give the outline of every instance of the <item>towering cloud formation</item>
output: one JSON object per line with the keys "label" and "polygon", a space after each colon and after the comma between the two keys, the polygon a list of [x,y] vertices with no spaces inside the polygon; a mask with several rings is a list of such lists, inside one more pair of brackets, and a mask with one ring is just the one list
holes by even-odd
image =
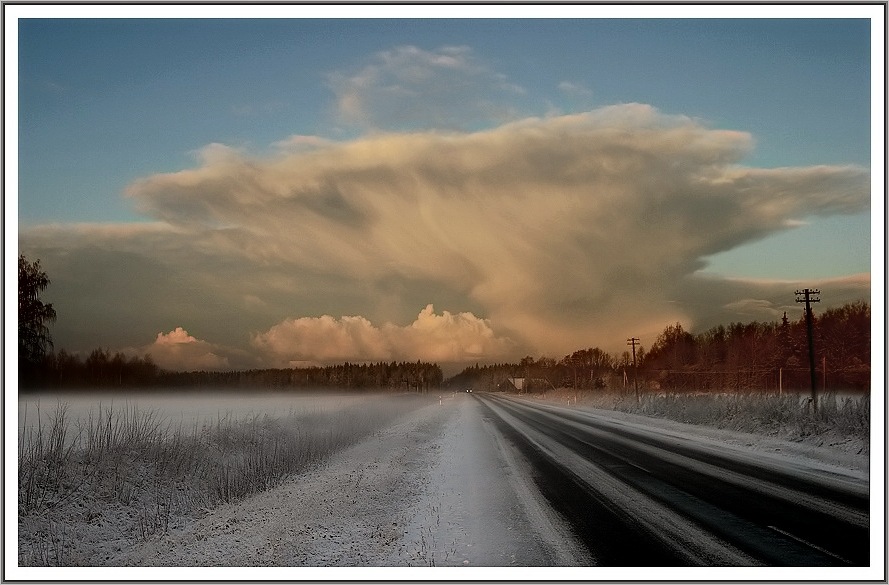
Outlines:
{"label": "towering cloud formation", "polygon": [[[646,104],[625,104],[573,115],[526,119],[481,132],[427,132],[374,135],[340,144],[302,136],[281,143],[278,152],[261,158],[217,144],[205,148],[197,168],[147,177],[132,184],[127,193],[158,227],[131,233],[100,234],[90,227],[25,233],[22,241],[45,252],[53,238],[66,237],[68,254],[89,255],[88,244],[102,240],[109,249],[134,254],[157,274],[176,274],[167,284],[177,301],[170,306],[151,298],[133,298],[133,311],[186,314],[205,331],[237,330],[242,339],[252,330],[252,347],[270,362],[379,359],[480,359],[504,357],[507,352],[546,352],[552,355],[594,345],[612,348],[629,335],[655,335],[667,323],[682,319],[690,328],[716,318],[771,318],[781,303],[768,284],[701,278],[705,257],[792,227],[803,216],[861,212],[869,207],[869,172],[850,166],[765,169],[743,167],[740,163],[753,144],[747,133],[710,128],[691,118],[664,115]],[[410,326],[411,311],[430,303],[467,313],[435,313],[429,305]],[[868,296],[857,282],[836,293]],[[195,291],[204,301],[191,300],[182,290]]]}

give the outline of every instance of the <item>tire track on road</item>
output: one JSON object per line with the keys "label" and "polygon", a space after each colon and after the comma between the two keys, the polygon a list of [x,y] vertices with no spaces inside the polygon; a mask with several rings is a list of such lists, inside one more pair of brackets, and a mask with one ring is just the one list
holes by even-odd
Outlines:
{"label": "tire track on road", "polygon": [[501,434],[513,443],[534,469],[534,480],[543,494],[574,528],[576,536],[588,547],[598,566],[635,566],[748,565],[755,564],[752,559],[716,540],[696,542],[688,539],[689,528],[679,516],[657,505],[650,499],[611,479],[598,468],[572,451],[518,420],[490,399],[476,396],[490,411]]}
{"label": "tire track on road", "polygon": [[[710,462],[678,454],[675,444],[661,445],[649,433],[639,440],[636,433],[596,424],[591,415],[568,413],[500,397],[479,397],[503,422],[528,455],[539,463],[542,475],[550,475],[548,492],[553,505],[578,523],[578,529],[592,540],[588,545],[592,548],[599,546],[594,540],[612,537],[600,529],[590,531],[578,513],[579,503],[566,507],[560,500],[557,477],[573,477],[597,504],[623,511],[619,516],[634,530],[648,533],[674,547],[674,553],[686,563],[737,566],[760,563],[778,566],[824,566],[842,564],[867,565],[869,553],[867,513],[847,506],[850,499],[860,505],[860,497],[843,493],[835,502],[830,488],[819,484],[817,498],[833,502],[824,513],[808,509],[793,500],[793,494],[800,494],[800,479],[795,477],[774,494],[775,485],[743,474],[749,462],[718,477],[722,457]],[[840,517],[828,513],[840,510]]]}

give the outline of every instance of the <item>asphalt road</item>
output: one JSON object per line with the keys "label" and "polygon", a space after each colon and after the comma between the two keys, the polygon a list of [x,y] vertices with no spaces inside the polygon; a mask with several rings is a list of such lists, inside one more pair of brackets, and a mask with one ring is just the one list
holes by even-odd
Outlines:
{"label": "asphalt road", "polygon": [[867,483],[846,477],[721,450],[677,436],[644,429],[582,411],[535,403],[493,394],[473,394],[485,406],[486,416],[531,464],[535,483],[556,510],[563,515],[599,566],[867,566],[869,562],[869,496]]}

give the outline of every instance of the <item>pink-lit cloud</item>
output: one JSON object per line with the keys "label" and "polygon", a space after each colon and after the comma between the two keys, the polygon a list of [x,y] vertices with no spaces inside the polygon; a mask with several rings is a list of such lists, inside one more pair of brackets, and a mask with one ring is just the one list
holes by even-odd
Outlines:
{"label": "pink-lit cloud", "polygon": [[228,359],[218,354],[219,349],[212,344],[194,337],[181,327],[177,327],[168,333],[159,332],[154,342],[142,348],[140,353],[150,355],[156,364],[164,369],[176,371],[181,370],[224,370],[232,367]]}
{"label": "pink-lit cloud", "polygon": [[414,359],[443,363],[463,363],[480,359],[505,358],[515,345],[510,339],[497,336],[487,321],[467,312],[453,314],[447,311],[437,314],[432,305],[427,305],[410,325],[400,326],[389,323],[375,325],[365,318],[358,316],[346,316],[335,318],[328,315],[288,319],[253,337],[252,345],[262,353],[268,363],[279,366],[357,361],[363,362]]}

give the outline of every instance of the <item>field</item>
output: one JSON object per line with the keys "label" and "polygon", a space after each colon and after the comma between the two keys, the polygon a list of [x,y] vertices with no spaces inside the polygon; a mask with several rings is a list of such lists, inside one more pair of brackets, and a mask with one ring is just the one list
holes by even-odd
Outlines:
{"label": "field", "polygon": [[[323,470],[331,456],[393,425],[419,409],[440,403],[439,394],[290,396],[262,395],[238,402],[202,395],[166,400],[135,399],[106,405],[85,400],[68,403],[42,398],[39,408],[26,402],[20,407],[18,496],[19,564],[23,566],[68,566],[106,564],[121,552],[170,532],[180,530],[217,507],[241,501],[309,470]],[[738,431],[860,455],[869,453],[870,403],[866,397],[825,397],[817,414],[813,414],[803,398],[790,395],[642,395],[638,403],[633,395],[577,394],[566,389],[537,397],[549,401],[663,419],[729,431]]]}
{"label": "field", "polygon": [[792,393],[641,393],[637,401],[634,393],[611,393],[596,391],[577,391],[569,389],[560,389],[540,394],[538,398],[562,404],[575,404],[727,430],[759,434],[799,442],[843,448],[861,454],[869,453],[871,424],[870,397],[866,394],[841,394],[829,393],[819,397],[819,407],[816,412],[812,412],[809,396]]}
{"label": "field", "polygon": [[[18,448],[19,564],[44,566],[79,565],[94,558],[95,549],[114,543],[100,542],[110,532],[120,541],[143,540],[166,531],[219,504],[235,501],[273,486],[312,465],[322,464],[330,455],[354,443],[418,407],[429,403],[433,398],[410,394],[363,396],[336,395],[289,398],[263,394],[251,400],[252,407],[245,412],[212,410],[227,401],[203,397],[205,415],[187,418],[161,415],[163,410],[182,401],[145,398],[86,410],[81,403],[74,416],[66,403],[58,401],[48,409],[45,400],[30,412],[27,406],[21,408]],[[165,405],[161,407],[140,406],[140,403]],[[283,402],[292,404],[286,411],[281,408]]]}

